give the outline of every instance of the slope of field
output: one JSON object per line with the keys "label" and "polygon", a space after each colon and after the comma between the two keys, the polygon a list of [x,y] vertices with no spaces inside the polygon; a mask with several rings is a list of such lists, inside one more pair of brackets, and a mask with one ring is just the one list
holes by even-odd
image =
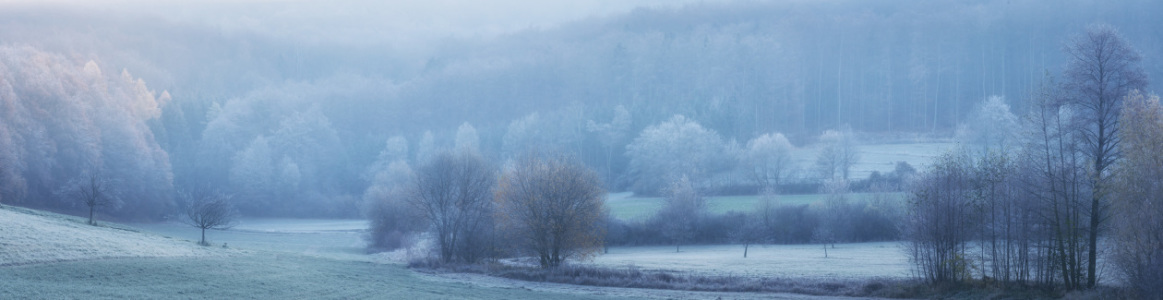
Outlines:
{"label": "slope of field", "polygon": [[468,282],[430,280],[401,266],[261,252],[226,256],[212,256],[196,258],[139,258],[67,262],[4,267],[0,269],[0,299],[414,299],[593,299],[599,296],[579,294],[542,292],[513,288],[493,288],[479,287]]}
{"label": "slope of field", "polygon": [[84,219],[33,210],[4,206],[0,211],[0,266],[93,259],[156,257],[177,257],[215,255],[222,252],[197,246],[192,243],[178,242],[170,238],[137,232],[132,229],[107,225],[95,226],[87,225]]}
{"label": "slope of field", "polygon": [[[197,246],[194,241],[199,235],[196,229],[172,223],[123,225],[104,222],[102,226],[89,226],[80,218],[6,206],[0,210],[0,281],[0,299],[417,299],[843,299],[849,298],[770,293],[699,292],[583,286],[513,280],[474,274],[429,274],[413,272],[395,260],[386,259],[380,255],[362,255],[362,220],[289,220],[271,219],[243,220],[236,230],[207,232],[215,247]],[[630,254],[616,249],[609,260],[612,265],[631,259],[640,260],[644,266],[652,266],[648,259],[652,251],[639,249]],[[228,243],[228,249],[217,245]]]}

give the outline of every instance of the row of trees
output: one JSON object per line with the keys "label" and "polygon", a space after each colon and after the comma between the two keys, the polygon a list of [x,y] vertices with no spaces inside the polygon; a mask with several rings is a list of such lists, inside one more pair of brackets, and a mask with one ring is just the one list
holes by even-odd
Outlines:
{"label": "row of trees", "polygon": [[440,262],[474,262],[503,255],[535,256],[542,267],[554,267],[571,258],[584,258],[597,252],[603,245],[604,227],[601,222],[606,213],[604,204],[606,195],[597,173],[571,157],[554,154],[527,154],[498,171],[482,157],[468,147],[454,152],[441,152],[411,172],[406,165],[394,164],[396,180],[391,181],[387,191],[374,192],[369,214],[372,219],[372,241],[374,246],[391,248],[403,245],[401,239],[420,232],[430,232],[438,250]]}
{"label": "row of trees", "polygon": [[[1150,175],[1159,154],[1152,144],[1159,136],[1157,98],[1138,92],[1147,86],[1146,76],[1140,66],[1140,56],[1111,26],[1095,25],[1066,44],[1065,51],[1072,58],[1061,84],[1049,79],[1031,96],[1032,107],[1015,130],[978,130],[993,133],[975,140],[977,148],[943,156],[912,187],[910,217],[905,231],[919,274],[933,282],[957,282],[981,275],[1009,284],[1061,285],[1067,289],[1093,288],[1101,277],[1098,257],[1112,248],[1120,270],[1149,298],[1161,295],[1150,289],[1160,273],[1155,253],[1160,251],[1159,243],[1142,241],[1155,238],[1150,234],[1162,226],[1157,219],[1145,217],[1135,205],[1146,205],[1154,195],[1146,193],[1159,179]],[[999,124],[1014,119],[998,101],[986,101],[977,111],[978,118]]]}
{"label": "row of trees", "polygon": [[826,194],[822,201],[812,204],[788,204],[783,202],[780,195],[772,189],[765,189],[759,196],[754,208],[717,214],[710,213],[704,196],[688,179],[680,178],[667,188],[660,211],[648,218],[639,220],[609,220],[606,242],[613,245],[674,245],[677,252],[686,244],[739,244],[744,246],[744,257],[750,245],[763,243],[788,244],[888,241],[900,239],[898,222],[904,216],[904,208],[898,193],[890,192],[882,185],[877,185],[874,193],[861,195],[859,199],[850,192],[848,182],[841,180],[830,181],[821,192]]}

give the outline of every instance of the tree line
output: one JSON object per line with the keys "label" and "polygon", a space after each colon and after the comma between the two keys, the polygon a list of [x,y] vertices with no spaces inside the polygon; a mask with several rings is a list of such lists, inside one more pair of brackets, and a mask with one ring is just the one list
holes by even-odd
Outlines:
{"label": "tree line", "polygon": [[1028,102],[1033,104],[1025,114],[1016,118],[1001,104],[988,101],[978,109],[979,135],[972,147],[942,156],[929,170],[921,174],[910,190],[909,213],[903,234],[918,275],[931,282],[942,283],[982,280],[1006,285],[1062,287],[1067,290],[1093,288],[1101,282],[1116,281],[1102,272],[1101,259],[1106,256],[1141,298],[1159,298],[1158,280],[1163,272],[1157,256],[1163,249],[1158,240],[1158,210],[1148,203],[1158,195],[1149,193],[1160,179],[1151,176],[1157,167],[1156,141],[1163,132],[1156,130],[1159,122],[1158,96],[1146,94],[1147,76],[1141,65],[1142,57],[1112,26],[1097,24],[1069,40],[1063,50],[1071,58],[1059,81],[1047,74],[1040,88],[1030,91]]}

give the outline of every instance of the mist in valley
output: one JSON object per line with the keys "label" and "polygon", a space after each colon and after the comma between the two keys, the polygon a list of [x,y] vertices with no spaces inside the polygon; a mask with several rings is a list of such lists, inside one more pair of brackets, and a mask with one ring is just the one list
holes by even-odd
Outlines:
{"label": "mist in valley", "polygon": [[[1087,93],[1077,40],[1109,29],[1134,53],[1109,94],[1121,99],[1149,99],[1123,114],[1151,120],[1152,78],[1163,78],[1163,30],[1156,21],[1163,4],[1148,0],[809,1],[527,1],[143,1],[113,1],[0,1],[0,203],[114,222],[157,224],[195,218],[189,213],[212,200],[224,202],[226,221],[286,218],[369,220],[359,244],[374,252],[409,248],[423,240],[438,245],[439,261],[467,263],[533,253],[479,246],[521,241],[520,211],[539,204],[517,201],[532,192],[512,189],[567,174],[578,202],[592,235],[571,232],[569,258],[596,258],[602,267],[642,259],[641,246],[714,251],[721,245],[743,245],[739,255],[777,245],[822,244],[821,254],[882,253],[885,242],[951,239],[950,252],[913,247],[908,258],[895,257],[886,277],[958,281],[964,276],[1077,289],[1094,286],[1094,255],[1100,226],[1103,240],[1154,234],[1120,229],[1120,221],[1091,222],[1090,216],[1120,211],[1120,191],[1146,186],[1124,161],[1151,160],[1150,139],[1117,135],[1152,130],[1077,123],[1090,106],[1069,106]],[[1079,209],[1064,211],[1095,230],[1043,232],[1069,221],[1040,219],[1057,200]],[[436,212],[437,189],[424,185],[442,177],[456,178],[456,213]],[[909,228],[937,227],[931,220],[964,220],[973,231],[927,236]],[[440,217],[466,222],[445,238]],[[562,257],[541,255],[540,266],[556,267]],[[1023,253],[1023,262],[1002,261],[998,253]],[[77,201],[100,184],[103,198]],[[632,249],[603,259],[610,245]],[[796,255],[814,255],[816,247],[789,250]],[[224,222],[201,229],[225,229],[235,224]],[[250,235],[224,237],[245,244]],[[835,243],[865,243],[844,250]],[[1001,263],[1021,271],[996,271]],[[1056,244],[1068,234],[1073,245]],[[1012,238],[1008,230],[1032,235]]]}

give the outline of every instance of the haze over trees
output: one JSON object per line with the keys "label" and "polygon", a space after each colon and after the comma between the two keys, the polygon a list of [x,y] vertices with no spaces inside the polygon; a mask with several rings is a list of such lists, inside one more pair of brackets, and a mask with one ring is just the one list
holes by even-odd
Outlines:
{"label": "haze over trees", "polygon": [[[515,236],[533,242],[544,222],[567,224],[566,245],[532,242],[523,244],[548,267],[587,254],[599,244],[632,245],[742,243],[745,256],[751,243],[834,243],[904,239],[921,276],[933,282],[988,281],[1076,290],[1106,284],[1100,264],[1104,240],[1111,242],[1118,271],[1146,298],[1161,292],[1146,284],[1159,281],[1158,218],[1153,216],[1156,105],[1148,78],[1163,76],[1163,38],[1155,21],[1163,12],[1162,2],[1066,0],[884,1],[714,1],[624,9],[598,16],[579,16],[521,25],[428,32],[376,14],[398,11],[391,5],[368,0],[341,3],[240,1],[210,3],[173,1],[91,10],[93,3],[66,9],[47,4],[3,4],[0,53],[0,202],[117,220],[157,221],[183,215],[180,191],[208,187],[224,192],[241,217],[370,218],[369,242],[378,250],[402,247],[419,235],[432,234],[442,262],[474,262],[502,255]],[[853,168],[880,155],[860,148],[878,143],[911,143],[956,141],[966,148],[938,158],[932,165],[880,162],[878,172]],[[593,194],[600,190],[666,198],[662,211],[647,220],[604,219],[597,230]],[[520,172],[559,174],[578,187],[578,210],[556,216],[584,216],[575,223],[532,217],[549,198],[509,190],[515,186],[564,185],[552,176],[523,176]],[[707,197],[760,194],[762,205],[753,211],[707,214]],[[116,195],[121,205],[85,205],[61,192],[82,190],[86,174],[101,174],[101,194]],[[798,193],[827,193],[827,200],[817,205],[778,203]],[[522,154],[539,151],[572,157],[531,161]],[[896,205],[888,198],[904,195],[908,205]]]}
{"label": "haze over trees", "polygon": [[[0,37],[11,43],[4,54],[12,92],[5,95],[2,163],[2,202],[72,210],[48,195],[86,164],[104,167],[103,173],[122,182],[143,182],[119,210],[110,212],[114,218],[158,218],[175,210],[173,190],[207,183],[233,195],[242,214],[259,216],[357,216],[371,179],[362,172],[375,163],[388,137],[403,136],[411,150],[409,164],[414,166],[443,149],[455,149],[458,126],[468,123],[476,130],[480,154],[490,159],[513,158],[527,148],[566,150],[600,173],[609,190],[657,194],[667,181],[643,182],[641,171],[664,169],[635,162],[627,147],[646,129],[678,115],[719,136],[719,147],[729,148],[768,134],[781,133],[795,148],[814,147],[814,137],[847,124],[862,136],[896,138],[904,134],[947,135],[964,123],[980,100],[999,95],[1017,116],[1037,105],[1025,93],[1039,86],[1045,73],[1060,74],[1069,57],[1060,49],[1061,41],[1095,20],[1109,22],[1145,53],[1158,52],[1159,38],[1147,24],[1159,4],[1139,1],[1057,3],[997,1],[933,4],[923,1],[842,4],[773,2],[710,3],[642,9],[532,30],[516,30],[476,40],[457,38],[408,50],[392,44],[409,34],[363,35],[348,31],[395,20],[347,18],[333,28],[311,22],[293,22],[298,13],[329,10],[312,3],[287,4],[293,13],[270,15],[272,4],[220,3],[206,6],[177,2],[97,14],[32,5],[2,10],[6,19],[22,20],[0,30]],[[701,167],[687,176],[709,178],[715,186],[741,185],[743,178],[729,174],[733,162]],[[103,83],[61,80],[60,74],[81,74],[91,60]],[[1147,58],[1141,65],[1146,74],[1160,74],[1160,63]],[[149,163],[108,163],[112,157],[148,158]],[[267,21],[302,29],[293,34],[270,27]],[[83,97],[109,99],[79,107]],[[190,13],[164,17],[157,8]],[[232,22],[244,14],[258,22]],[[206,11],[238,11],[233,14],[211,14]],[[34,144],[54,147],[21,150]],[[32,99],[41,90],[44,102]],[[60,164],[44,164],[46,156]]]}

